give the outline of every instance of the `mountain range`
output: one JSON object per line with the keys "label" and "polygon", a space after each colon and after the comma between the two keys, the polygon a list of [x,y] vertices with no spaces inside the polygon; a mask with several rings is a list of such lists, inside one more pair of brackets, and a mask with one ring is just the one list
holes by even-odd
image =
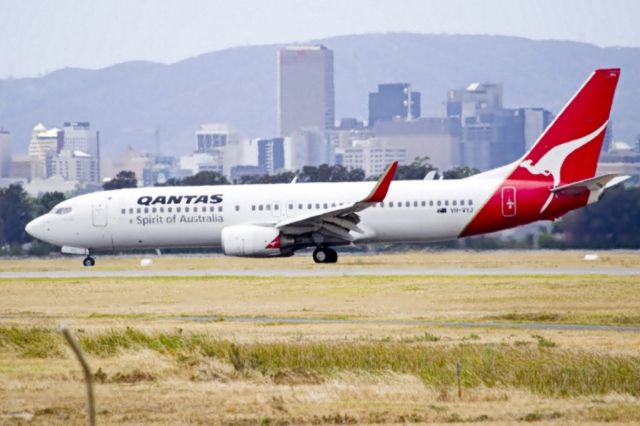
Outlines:
{"label": "mountain range", "polygon": [[[0,79],[0,125],[11,131],[14,153],[26,152],[33,126],[41,121],[48,127],[61,127],[64,121],[91,121],[92,127],[100,130],[103,157],[116,157],[128,146],[152,152],[156,149],[155,129],[159,130],[159,147],[164,153],[181,154],[192,151],[195,145],[195,131],[201,123],[228,123],[245,137],[275,137],[277,130],[277,75],[276,52],[283,45],[262,45],[233,48],[204,54],[171,64],[132,61],[97,70],[67,68],[36,78]],[[594,68],[621,67],[622,73],[612,113],[614,139],[631,142],[640,132],[640,48],[603,48],[583,43],[563,41],[540,41],[514,37],[477,35],[436,35],[391,33],[342,36],[311,41],[323,44],[334,51],[336,117],[367,117],[368,93],[376,90],[377,84],[391,82],[411,82],[413,90],[421,91],[423,115],[442,114],[448,89],[464,87],[473,82],[502,82],[504,89],[505,107],[540,106],[556,113],[580,86]]]}

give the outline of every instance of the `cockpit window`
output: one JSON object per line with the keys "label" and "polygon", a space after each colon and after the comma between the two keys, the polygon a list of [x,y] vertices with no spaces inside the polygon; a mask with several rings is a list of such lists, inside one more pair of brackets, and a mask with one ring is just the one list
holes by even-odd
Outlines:
{"label": "cockpit window", "polygon": [[60,215],[64,215],[69,213],[73,210],[72,209],[71,207],[61,207],[53,210],[53,214]]}

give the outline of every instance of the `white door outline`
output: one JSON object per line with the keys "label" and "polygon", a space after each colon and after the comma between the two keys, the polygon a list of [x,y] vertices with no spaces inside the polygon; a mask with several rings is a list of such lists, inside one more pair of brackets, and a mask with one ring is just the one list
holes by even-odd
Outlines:
{"label": "white door outline", "polygon": [[501,191],[502,199],[502,213],[503,217],[511,217],[516,216],[517,210],[516,188],[513,186],[504,186]]}
{"label": "white door outline", "polygon": [[93,226],[98,227],[106,227],[108,223],[108,211],[107,202],[106,198],[98,198],[93,200],[92,205],[92,220]]}

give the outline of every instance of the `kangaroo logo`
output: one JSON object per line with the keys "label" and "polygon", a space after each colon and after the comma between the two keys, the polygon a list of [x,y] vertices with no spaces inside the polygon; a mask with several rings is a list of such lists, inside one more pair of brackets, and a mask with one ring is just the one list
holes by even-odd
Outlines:
{"label": "kangaroo logo", "polygon": [[[602,132],[606,127],[609,121],[605,121],[598,129],[591,133],[584,136],[558,145],[551,149],[540,158],[535,164],[529,159],[522,161],[519,166],[528,170],[531,174],[536,175],[553,176],[553,186],[556,187],[560,184],[560,177],[561,169],[567,157],[574,151],[590,142]],[[541,214],[548,206],[553,198],[553,193],[551,193],[540,211]]]}

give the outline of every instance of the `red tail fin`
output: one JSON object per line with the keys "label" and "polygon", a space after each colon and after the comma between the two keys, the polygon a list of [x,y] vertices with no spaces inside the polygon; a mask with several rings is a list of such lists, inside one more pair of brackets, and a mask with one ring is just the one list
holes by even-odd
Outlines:
{"label": "red tail fin", "polygon": [[574,196],[563,197],[554,192],[553,188],[591,178],[595,175],[599,155],[604,138],[614,94],[620,73],[620,69],[601,69],[594,72],[559,114],[526,155],[516,163],[514,169],[505,168],[508,174],[462,232],[460,236],[466,236],[495,231],[542,219],[554,219],[573,209],[586,205],[589,195],[588,191]]}
{"label": "red tail fin", "polygon": [[620,73],[620,69],[599,69],[594,72],[564,108],[531,149],[523,158],[511,177],[517,180],[551,180],[553,187],[594,177],[598,159],[605,133],[616,87]]}

